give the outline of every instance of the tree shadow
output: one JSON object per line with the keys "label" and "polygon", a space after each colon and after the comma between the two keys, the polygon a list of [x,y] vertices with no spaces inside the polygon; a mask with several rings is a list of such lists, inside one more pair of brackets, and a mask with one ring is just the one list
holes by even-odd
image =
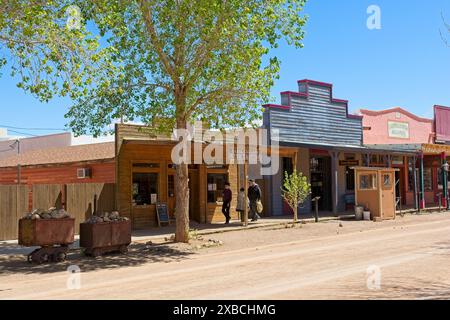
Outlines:
{"label": "tree shadow", "polygon": [[[73,249],[69,251],[66,261],[58,263],[31,264],[27,262],[26,255],[19,255],[11,250],[10,255],[4,253],[0,254],[0,274],[35,274],[37,273],[46,274],[66,271],[69,266],[74,265],[78,266],[83,272],[101,269],[113,269],[117,268],[137,266],[148,263],[153,263],[162,262],[167,263],[187,259],[190,255],[195,254],[191,246],[172,243],[167,243],[155,245],[150,245],[134,243],[129,246],[129,250],[127,254],[111,253],[95,258],[86,256],[82,253],[82,249]],[[28,248],[27,253],[32,251],[33,249]]]}

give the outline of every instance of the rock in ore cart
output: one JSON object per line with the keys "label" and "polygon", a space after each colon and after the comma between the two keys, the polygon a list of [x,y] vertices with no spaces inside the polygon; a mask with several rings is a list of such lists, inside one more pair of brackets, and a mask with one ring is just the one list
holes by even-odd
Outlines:
{"label": "rock in ore cart", "polygon": [[19,230],[18,243],[23,246],[30,247],[39,246],[40,248],[33,250],[27,257],[29,262],[43,263],[49,261],[56,262],[60,262],[66,259],[69,247],[74,241],[74,235],[75,219],[71,218],[67,212],[63,209],[50,208],[49,210],[38,209],[28,214],[23,218],[19,220]]}
{"label": "rock in ore cart", "polygon": [[107,253],[114,252],[126,253],[128,250],[128,246],[131,242],[131,223],[129,219],[125,217],[121,217],[117,211],[109,213],[107,212],[101,215],[93,215],[86,221],[80,224],[80,246],[85,249],[84,254],[96,257]]}

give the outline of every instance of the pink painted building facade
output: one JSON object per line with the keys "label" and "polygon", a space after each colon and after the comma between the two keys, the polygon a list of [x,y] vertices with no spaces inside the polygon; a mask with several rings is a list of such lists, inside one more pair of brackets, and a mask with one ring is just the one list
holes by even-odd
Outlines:
{"label": "pink painted building facade", "polygon": [[399,107],[380,111],[362,110],[358,113],[363,116],[363,141],[365,145],[384,144],[421,144],[434,143],[434,120],[419,117],[401,108]]}
{"label": "pink painted building facade", "polygon": [[[448,144],[450,137],[450,107],[434,106],[435,115],[434,119],[428,119],[417,116],[399,107],[378,111],[360,109],[359,113],[363,118],[363,142],[365,146],[372,147],[377,146],[403,148],[416,152],[416,156],[390,158],[388,165],[398,169],[395,176],[398,183],[396,193],[403,205],[421,207],[437,206],[440,202],[443,207],[447,206],[448,185],[447,181],[450,175],[444,173],[443,164],[450,160],[450,148]],[[380,166],[380,164],[373,163],[369,161],[371,166]]]}

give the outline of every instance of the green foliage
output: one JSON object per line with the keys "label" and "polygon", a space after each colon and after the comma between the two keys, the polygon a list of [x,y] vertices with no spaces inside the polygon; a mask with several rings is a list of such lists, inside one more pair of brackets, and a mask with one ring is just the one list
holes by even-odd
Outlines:
{"label": "green foliage", "polygon": [[84,23],[80,23],[80,28],[72,30],[66,26],[70,6],[73,1],[27,0],[0,0],[0,71],[6,66],[10,68],[11,75],[18,80],[17,86],[34,95],[42,101],[47,101],[56,96],[67,96],[74,100],[81,97],[85,92],[85,86],[92,81],[92,77],[98,70],[103,68],[102,62],[106,52],[99,49],[98,38],[88,32]]}
{"label": "green foliage", "polygon": [[[268,101],[271,87],[278,76],[280,62],[270,49],[276,48],[282,39],[298,48],[302,47],[306,17],[300,15],[306,0],[226,0],[138,0],[132,1],[114,0],[36,1],[33,5],[24,0],[11,1],[1,0],[3,5],[14,3],[5,9],[6,14],[0,18],[0,46],[7,48],[14,59],[13,74],[21,77],[18,86],[46,101],[56,95],[69,95],[75,103],[67,114],[70,127],[78,134],[89,132],[99,135],[113,121],[122,117],[129,120],[138,119],[162,131],[196,120],[206,121],[213,127],[241,126],[261,117],[261,104]],[[68,4],[81,7],[83,22],[80,30],[68,30],[65,25]],[[89,30],[98,30],[98,39]],[[87,29],[86,22],[93,26]]]}
{"label": "green foliage", "polygon": [[304,176],[301,172],[297,172],[295,168],[294,171],[290,176],[286,171],[285,173],[285,177],[282,189],[282,195],[285,200],[294,212],[294,220],[297,221],[297,209],[299,205],[302,205],[311,193],[311,186],[306,176]]}

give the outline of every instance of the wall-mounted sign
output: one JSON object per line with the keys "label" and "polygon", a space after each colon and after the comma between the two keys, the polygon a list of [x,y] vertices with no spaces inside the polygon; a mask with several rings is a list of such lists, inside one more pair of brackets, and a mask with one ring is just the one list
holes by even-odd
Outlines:
{"label": "wall-mounted sign", "polygon": [[409,123],[404,122],[388,121],[388,127],[389,137],[394,138],[410,139],[409,138]]}
{"label": "wall-mounted sign", "polygon": [[359,160],[340,160],[339,163],[340,166],[359,166]]}

